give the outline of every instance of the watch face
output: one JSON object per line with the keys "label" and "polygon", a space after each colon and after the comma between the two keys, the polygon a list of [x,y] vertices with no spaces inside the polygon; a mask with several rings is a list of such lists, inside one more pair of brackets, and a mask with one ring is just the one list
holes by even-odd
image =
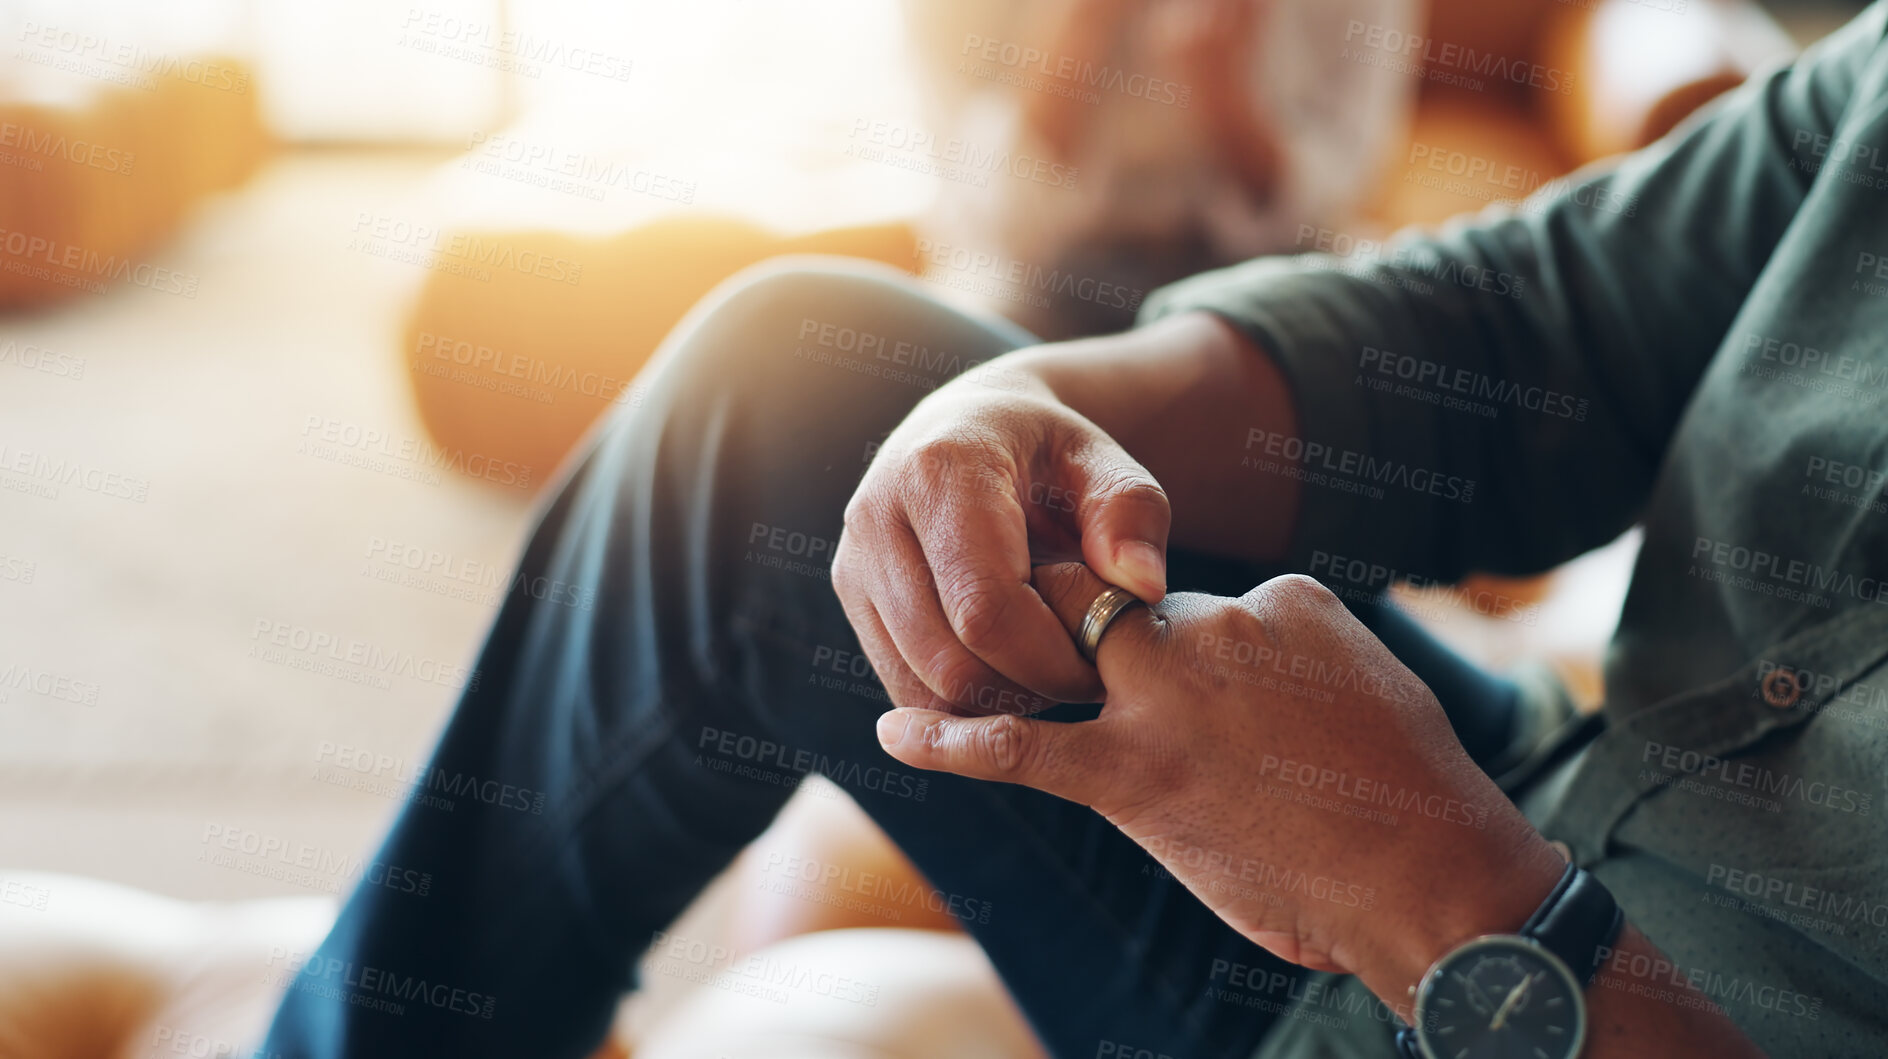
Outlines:
{"label": "watch face", "polygon": [[1521,937],[1478,938],[1449,953],[1425,976],[1418,995],[1415,1013],[1420,1048],[1428,1059],[1570,1059],[1578,1053],[1585,1034],[1584,992],[1562,961]]}

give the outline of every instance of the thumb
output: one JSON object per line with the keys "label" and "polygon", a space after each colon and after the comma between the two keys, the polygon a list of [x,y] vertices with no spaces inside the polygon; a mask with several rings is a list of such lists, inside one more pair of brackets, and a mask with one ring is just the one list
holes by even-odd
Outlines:
{"label": "thumb", "polygon": [[1009,714],[965,718],[923,708],[897,708],[880,716],[876,727],[880,743],[892,757],[915,768],[950,772],[970,778],[1022,784],[1071,801],[1091,805],[1102,798],[1110,771],[1112,729],[1103,720],[1067,723],[1024,718]]}
{"label": "thumb", "polygon": [[1077,481],[1071,483],[1078,500],[1075,515],[1080,530],[1083,561],[1105,582],[1126,589],[1148,604],[1160,601],[1166,593],[1166,551],[1171,521],[1169,499],[1154,477],[1112,439],[1099,434],[1071,456]]}

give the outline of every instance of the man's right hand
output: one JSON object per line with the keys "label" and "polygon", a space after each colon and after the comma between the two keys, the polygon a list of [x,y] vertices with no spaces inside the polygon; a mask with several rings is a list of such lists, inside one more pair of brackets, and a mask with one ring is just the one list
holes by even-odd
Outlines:
{"label": "man's right hand", "polygon": [[1078,558],[1103,578],[1152,604],[1164,597],[1170,512],[1167,496],[1151,474],[1100,428],[1061,402],[1041,379],[1009,357],[968,372],[922,401],[886,440],[849,504],[832,569],[832,581],[854,629],[895,704],[964,714],[1033,713],[1056,702],[1100,701],[1102,688],[1095,669],[1082,658],[1059,620],[1030,584],[1034,564]]}

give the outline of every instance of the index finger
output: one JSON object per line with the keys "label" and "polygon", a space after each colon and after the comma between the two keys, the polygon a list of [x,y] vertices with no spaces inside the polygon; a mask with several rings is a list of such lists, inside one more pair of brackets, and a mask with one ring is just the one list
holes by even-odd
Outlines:
{"label": "index finger", "polygon": [[1082,658],[1068,632],[1032,585],[1026,519],[1012,484],[974,486],[946,490],[932,510],[911,519],[911,527],[933,573],[941,605],[949,625],[964,647],[999,673],[1035,693],[1059,701],[1092,701],[1097,682],[1095,670]]}

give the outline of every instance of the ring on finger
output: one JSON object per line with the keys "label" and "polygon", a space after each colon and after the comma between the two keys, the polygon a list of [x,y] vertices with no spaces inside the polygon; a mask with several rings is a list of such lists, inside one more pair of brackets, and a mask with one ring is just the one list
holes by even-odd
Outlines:
{"label": "ring on finger", "polygon": [[1129,607],[1141,601],[1131,593],[1118,587],[1108,586],[1091,602],[1084,615],[1078,631],[1077,646],[1085,658],[1091,663],[1095,662],[1100,641],[1107,628],[1117,616]]}

